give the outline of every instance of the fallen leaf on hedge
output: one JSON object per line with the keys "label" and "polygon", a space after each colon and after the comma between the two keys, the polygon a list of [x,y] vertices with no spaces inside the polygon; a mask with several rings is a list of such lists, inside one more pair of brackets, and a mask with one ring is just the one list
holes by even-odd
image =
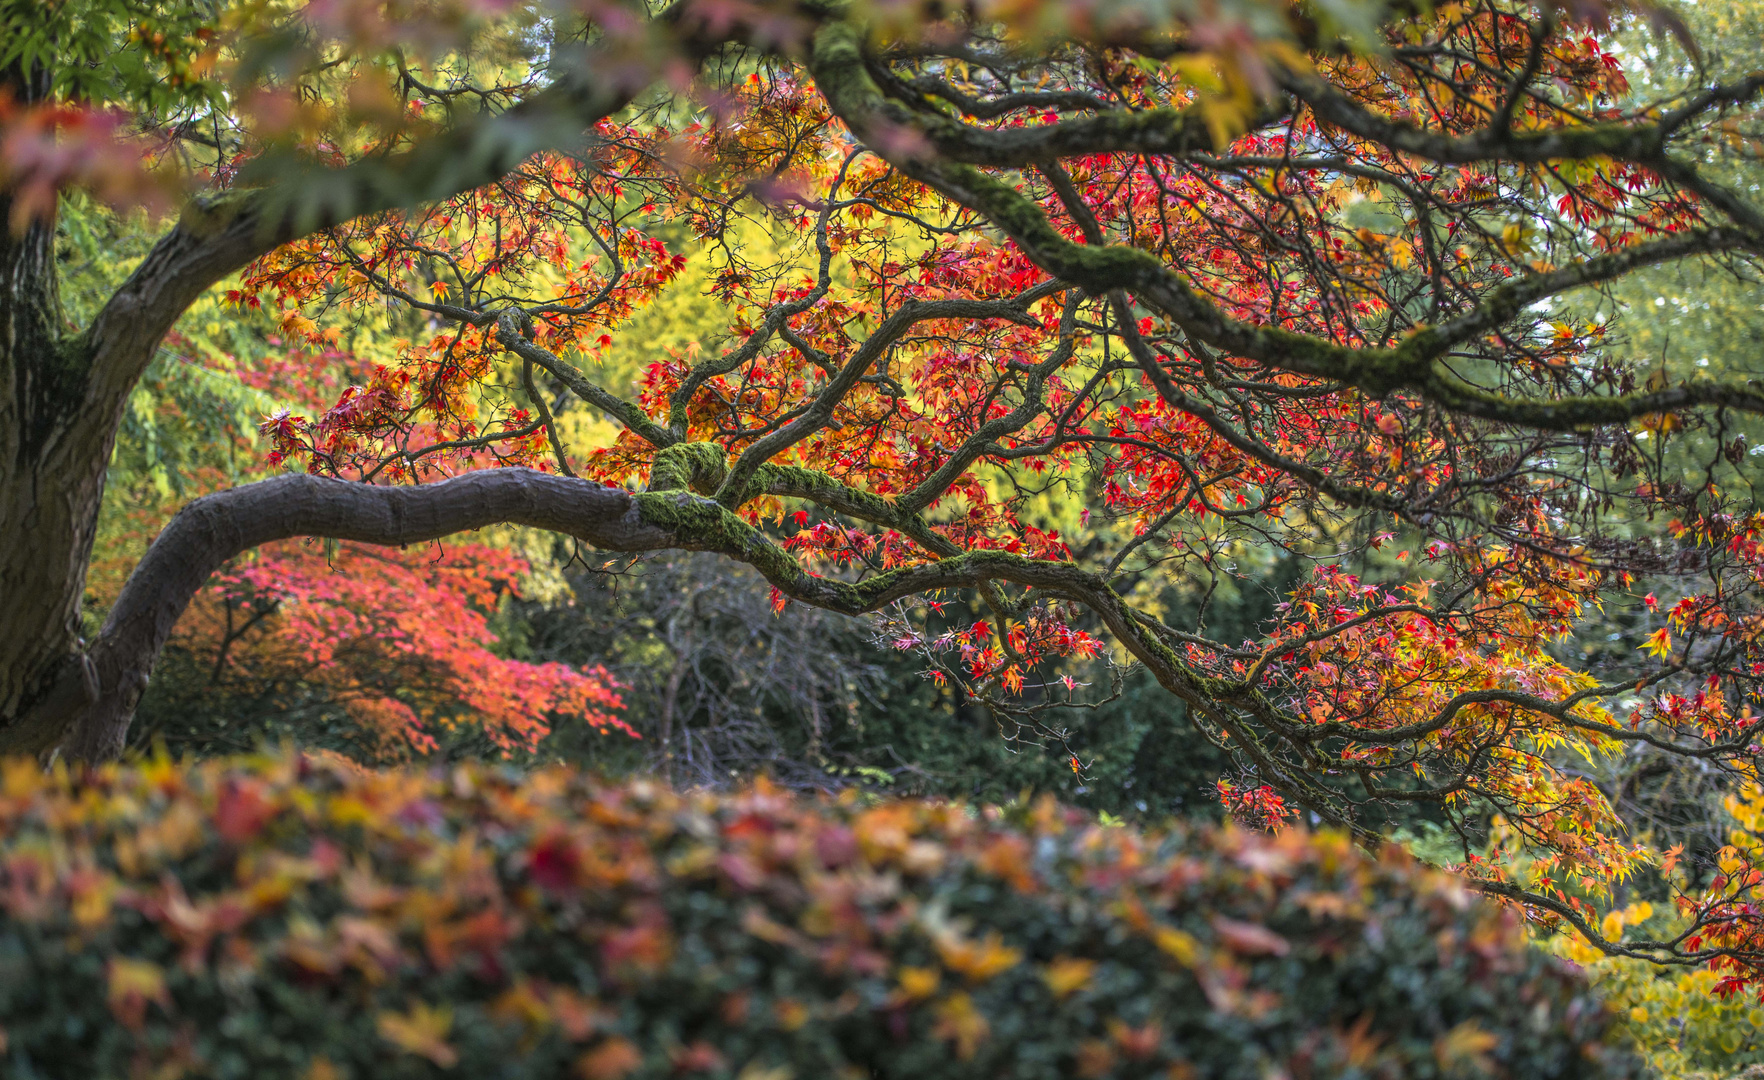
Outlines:
{"label": "fallen leaf on hedge", "polygon": [[897,805],[879,807],[863,812],[854,823],[853,831],[863,855],[873,864],[884,863],[905,850],[909,837],[910,808]]}
{"label": "fallen leaf on hedge", "polygon": [[122,957],[112,957],[107,966],[108,1001],[111,1011],[121,1023],[132,1030],[138,1030],[144,1021],[146,1004],[153,1001],[169,1011],[170,1005],[163,970],[152,962]]}
{"label": "fallen leaf on hedge", "polygon": [[579,1058],[576,1067],[578,1073],[586,1080],[620,1080],[642,1064],[642,1054],[629,1040],[613,1036]]}
{"label": "fallen leaf on hedge", "polygon": [[946,853],[940,845],[930,841],[916,840],[909,843],[901,857],[902,868],[908,873],[924,876],[932,875],[941,870],[946,860]]}
{"label": "fallen leaf on hedge", "polygon": [[851,830],[835,824],[822,827],[815,836],[814,844],[816,853],[823,866],[829,869],[836,869],[850,863],[859,853],[856,839]]}
{"label": "fallen leaf on hedge", "polygon": [[369,961],[383,969],[396,965],[401,957],[395,935],[389,928],[372,920],[345,916],[336,919],[335,926],[339,942],[365,973],[370,973]]}
{"label": "fallen leaf on hedge", "polygon": [[1308,891],[1295,897],[1296,902],[1305,909],[1308,914],[1318,918],[1333,918],[1356,917],[1362,914],[1361,905],[1338,892],[1324,892]]}
{"label": "fallen leaf on hedge", "polygon": [[158,821],[145,823],[140,827],[138,836],[140,853],[152,862],[181,859],[203,841],[204,831],[202,815],[188,802],[178,802],[170,806]]}
{"label": "fallen leaf on hedge", "polygon": [[719,1011],[723,1023],[733,1026],[739,1026],[746,1023],[750,1008],[750,995],[743,991],[727,995],[722,1002]]}
{"label": "fallen leaf on hedge", "polygon": [[935,969],[910,966],[903,966],[898,973],[900,997],[908,1001],[917,1001],[931,997],[937,990],[941,980],[941,973]]}
{"label": "fallen leaf on hedge", "polygon": [[570,1040],[576,1042],[586,1041],[594,1032],[600,1021],[600,1011],[593,1001],[564,987],[551,989],[548,1000],[553,1016],[559,1027]]}
{"label": "fallen leaf on hedge", "polygon": [[968,994],[958,992],[935,1007],[938,1019],[932,1031],[935,1036],[955,1043],[958,1058],[969,1061],[990,1033],[990,1025],[986,1018],[977,1010]]}
{"label": "fallen leaf on hedge", "polygon": [[1241,865],[1268,875],[1282,875],[1289,872],[1293,864],[1293,859],[1289,854],[1260,836],[1243,837],[1244,842],[1235,854],[1235,860]]}
{"label": "fallen leaf on hedge", "polygon": [[64,887],[72,899],[71,912],[76,923],[85,930],[99,927],[109,919],[113,900],[118,888],[114,879],[99,871],[83,869],[69,874]]}
{"label": "fallen leaf on hedge", "polygon": [[214,817],[216,828],[222,838],[232,843],[241,843],[254,837],[277,812],[272,800],[266,799],[257,782],[228,778],[219,795]]}
{"label": "fallen leaf on hedge", "polygon": [[672,955],[672,941],[665,927],[648,923],[626,928],[608,934],[602,943],[603,958],[608,967],[636,977],[649,977],[662,969]]}
{"label": "fallen leaf on hedge", "polygon": [[682,1072],[705,1072],[721,1070],[725,1067],[725,1061],[721,1053],[712,1045],[702,1040],[698,1040],[688,1046],[678,1048],[669,1055],[676,1070]]}
{"label": "fallen leaf on hedge", "polygon": [[1031,859],[1027,842],[1021,836],[1005,833],[994,836],[989,840],[976,861],[982,870],[1009,882],[1014,888],[1026,893],[1035,891],[1036,883],[1034,875],[1030,869]]}
{"label": "fallen leaf on hedge", "polygon": [[371,864],[362,863],[342,875],[342,884],[344,896],[353,907],[366,912],[378,912],[393,908],[399,901],[405,891],[380,881],[375,877]]}
{"label": "fallen leaf on hedge", "polygon": [[776,1002],[774,1006],[774,1014],[780,1027],[787,1032],[799,1030],[810,1021],[810,1012],[804,1004],[793,999],[786,998]]}
{"label": "fallen leaf on hedge", "polygon": [[766,881],[766,874],[763,868],[751,859],[740,853],[727,853],[718,857],[716,864],[728,880],[740,891],[751,892],[758,890]]}
{"label": "fallen leaf on hedge", "polygon": [[490,1015],[500,1021],[518,1023],[531,1030],[543,1027],[553,1021],[552,1011],[541,997],[535,992],[531,983],[525,979],[520,979],[494,1001],[490,1007]]}
{"label": "fallen leaf on hedge", "polygon": [[426,1058],[443,1068],[451,1068],[457,1061],[457,1052],[444,1041],[452,1026],[452,1011],[445,1006],[432,1008],[425,1003],[416,1002],[408,1013],[381,1012],[376,1019],[377,1030],[381,1036],[407,1052]]}
{"label": "fallen leaf on hedge", "polygon": [[1107,1043],[1097,1039],[1090,1039],[1081,1044],[1075,1054],[1078,1075],[1085,1080],[1100,1080],[1115,1068],[1115,1055],[1113,1050]]}
{"label": "fallen leaf on hedge", "polygon": [[1158,927],[1154,933],[1154,940],[1160,950],[1169,955],[1185,967],[1194,968],[1198,955],[1198,944],[1191,934],[1171,927]]}
{"label": "fallen leaf on hedge", "polygon": [[288,920],[288,937],[282,942],[279,950],[285,959],[308,972],[332,976],[342,969],[343,961],[333,939],[321,926],[305,915],[295,915]]}
{"label": "fallen leaf on hedge", "polygon": [[1063,999],[1089,984],[1097,965],[1094,961],[1068,957],[1060,957],[1049,963],[1044,970],[1042,977],[1056,998]]}
{"label": "fallen leaf on hedge", "polygon": [[48,783],[42,767],[27,757],[11,757],[0,763],[0,793],[9,799],[26,800],[35,794]]}
{"label": "fallen leaf on hedge", "polygon": [[1112,1019],[1108,1024],[1110,1035],[1116,1047],[1128,1058],[1135,1061],[1144,1061],[1155,1055],[1162,1042],[1162,1028],[1155,1020],[1138,1027],[1130,1026],[1120,1019]]}
{"label": "fallen leaf on hedge", "polygon": [[560,831],[553,831],[540,838],[530,850],[528,860],[528,874],[535,883],[552,892],[566,892],[574,887],[580,867],[580,858],[574,843],[568,835]]}
{"label": "fallen leaf on hedge", "polygon": [[1434,1055],[1442,1071],[1453,1072],[1468,1068],[1483,1074],[1492,1074],[1495,1066],[1488,1053],[1499,1044],[1499,1037],[1482,1029],[1475,1019],[1463,1021],[1434,1042]]}
{"label": "fallen leaf on hedge", "polygon": [[798,945],[802,943],[801,935],[772,919],[758,905],[751,905],[742,912],[742,927],[749,934],[756,938],[776,945]]}
{"label": "fallen leaf on hedge", "polygon": [[1383,1041],[1382,1037],[1369,1032],[1372,1019],[1372,1013],[1363,1013],[1352,1026],[1338,1035],[1348,1064],[1355,1068],[1365,1070],[1376,1060],[1377,1052]]}
{"label": "fallen leaf on hedge", "polygon": [[1020,950],[1004,945],[1002,936],[995,930],[979,941],[967,940],[953,933],[939,934],[933,942],[946,967],[974,983],[984,982],[1013,967],[1021,960],[1022,954]]}
{"label": "fallen leaf on hedge", "polygon": [[1263,926],[1222,917],[1212,919],[1212,926],[1226,946],[1240,955],[1266,955],[1285,956],[1290,950],[1290,944],[1286,939]]}

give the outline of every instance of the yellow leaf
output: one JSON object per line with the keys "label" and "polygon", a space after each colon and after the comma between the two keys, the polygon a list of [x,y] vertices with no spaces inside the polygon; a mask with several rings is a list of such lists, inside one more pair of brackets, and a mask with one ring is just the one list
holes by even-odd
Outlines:
{"label": "yellow leaf", "polygon": [[975,1007],[967,993],[957,993],[938,1005],[935,1009],[938,1019],[932,1033],[937,1037],[955,1042],[958,1058],[965,1061],[972,1058],[979,1046],[990,1034],[990,1024]]}
{"label": "yellow leaf", "polygon": [[457,1061],[457,1052],[444,1040],[452,1025],[452,1012],[447,1006],[433,1007],[417,1001],[406,1014],[388,1011],[380,1013],[376,1019],[377,1030],[383,1038],[409,1053],[426,1058],[442,1068],[451,1068]]}
{"label": "yellow leaf", "polygon": [[952,933],[938,936],[934,943],[944,964],[951,970],[976,983],[985,981],[1016,965],[1021,959],[1021,951],[1004,945],[1000,934],[994,931],[978,942],[963,939]]}
{"label": "yellow leaf", "polygon": [[898,974],[900,995],[907,1000],[911,1001],[927,999],[935,993],[942,977],[936,969],[907,966],[903,966]]}
{"label": "yellow leaf", "polygon": [[1154,932],[1154,939],[1159,949],[1169,955],[1185,967],[1194,968],[1198,955],[1198,944],[1193,936],[1183,931],[1168,927],[1158,927]]}
{"label": "yellow leaf", "polygon": [[1488,1075],[1494,1071],[1494,1063],[1488,1054],[1499,1042],[1498,1037],[1481,1029],[1474,1019],[1459,1024],[1434,1042],[1434,1054],[1442,1071],[1451,1072],[1469,1070]]}
{"label": "yellow leaf", "polygon": [[1089,984],[1097,965],[1094,961],[1076,958],[1060,957],[1049,963],[1043,972],[1043,978],[1056,998],[1062,999]]}
{"label": "yellow leaf", "polygon": [[317,331],[317,325],[313,320],[302,315],[297,312],[290,312],[282,319],[282,327],[286,332],[303,337],[310,337]]}
{"label": "yellow leaf", "polygon": [[138,1029],[144,1020],[146,1003],[153,1002],[166,1009],[170,1007],[163,970],[152,962],[122,957],[112,957],[107,968],[108,1003],[113,1013],[127,1028]]}

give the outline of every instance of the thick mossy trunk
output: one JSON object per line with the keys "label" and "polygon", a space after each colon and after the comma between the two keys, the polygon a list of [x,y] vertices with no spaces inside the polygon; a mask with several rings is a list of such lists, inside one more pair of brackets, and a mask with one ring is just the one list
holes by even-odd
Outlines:
{"label": "thick mossy trunk", "polygon": [[[60,731],[27,721],[47,694],[81,664],[80,606],[104,484],[111,430],[88,423],[81,406],[88,363],[85,340],[69,336],[56,291],[53,223],[39,220],[20,232],[0,231],[0,751],[40,751],[56,744]],[[9,216],[11,200],[0,193],[0,222]]]}
{"label": "thick mossy trunk", "polygon": [[45,726],[41,706],[57,684],[81,673],[80,604],[103,484],[103,459],[67,466],[63,461],[14,460],[15,466],[7,469],[0,488],[0,752],[37,752],[55,745],[62,731],[59,725]]}
{"label": "thick mossy trunk", "polygon": [[[73,334],[60,303],[53,220],[41,217],[14,223],[14,193],[0,189],[0,752],[38,752],[57,745],[65,727],[47,718],[40,706],[58,687],[84,681],[80,609],[114,428],[91,424],[84,406],[91,359],[88,339]],[[48,98],[50,77],[40,66],[26,73],[15,67],[0,72],[0,90],[26,105]]]}

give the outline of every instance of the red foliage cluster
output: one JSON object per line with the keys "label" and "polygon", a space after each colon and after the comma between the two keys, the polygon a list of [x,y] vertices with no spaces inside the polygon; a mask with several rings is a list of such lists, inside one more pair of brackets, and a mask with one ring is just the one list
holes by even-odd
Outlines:
{"label": "red foliage cluster", "polygon": [[[497,655],[486,615],[527,571],[525,561],[507,551],[470,543],[401,551],[350,544],[334,547],[288,542],[261,549],[255,557],[219,575],[194,613],[179,624],[179,642],[197,654],[216,656],[216,675],[234,673],[264,687],[300,680],[318,683],[375,737],[383,754],[394,757],[436,749],[435,735],[442,727],[466,725],[504,752],[534,751],[557,717],[638,738],[636,731],[619,718],[618,683],[602,668],[578,670],[562,663],[531,663]],[[242,622],[263,613],[272,621],[265,632],[237,645]]]}

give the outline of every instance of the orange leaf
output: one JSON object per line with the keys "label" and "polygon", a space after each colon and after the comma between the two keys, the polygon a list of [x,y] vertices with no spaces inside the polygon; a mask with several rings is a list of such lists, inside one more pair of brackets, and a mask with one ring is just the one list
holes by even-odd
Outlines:
{"label": "orange leaf", "polygon": [[586,1080],[620,1080],[638,1068],[643,1062],[642,1054],[633,1043],[620,1037],[611,1037],[582,1056],[576,1063],[576,1071]]}

